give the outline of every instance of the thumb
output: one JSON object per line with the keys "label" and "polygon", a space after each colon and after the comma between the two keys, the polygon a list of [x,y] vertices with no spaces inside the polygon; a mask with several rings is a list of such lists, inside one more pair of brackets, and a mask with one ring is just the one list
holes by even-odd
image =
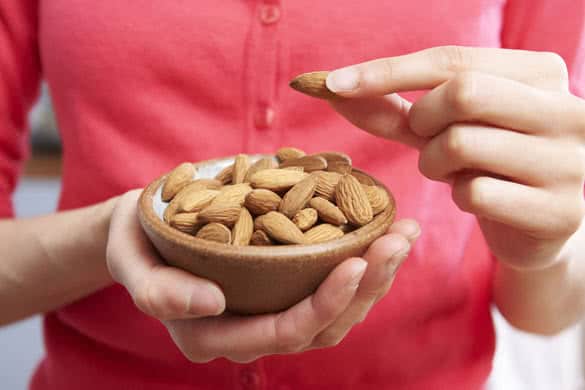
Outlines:
{"label": "thumb", "polygon": [[412,103],[396,94],[391,94],[386,96],[378,97],[355,98],[349,99],[333,99],[329,100],[330,105],[350,122],[356,126],[376,136],[402,143],[415,148],[420,149],[426,142],[425,138],[419,136],[410,130],[409,126],[408,115]]}

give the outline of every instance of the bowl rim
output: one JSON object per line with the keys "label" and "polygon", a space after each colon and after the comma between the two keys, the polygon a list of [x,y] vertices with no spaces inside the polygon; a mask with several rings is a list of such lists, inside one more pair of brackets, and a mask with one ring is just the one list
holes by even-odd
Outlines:
{"label": "bowl rim", "polygon": [[[144,188],[138,200],[138,211],[140,222],[147,225],[160,236],[164,236],[166,240],[195,252],[204,253],[211,256],[234,257],[244,261],[248,260],[255,261],[268,259],[272,260],[295,257],[309,259],[342,248],[363,245],[370,241],[372,235],[388,228],[393,221],[396,214],[395,200],[391,191],[382,183],[374,177],[356,167],[351,168],[356,171],[369,177],[388,194],[390,202],[384,211],[375,216],[371,222],[337,239],[317,244],[261,246],[236,246],[205,240],[182,232],[173,228],[159,218],[154,209],[153,202],[153,197],[168,175],[166,173],[157,178]],[[234,159],[235,155],[192,163],[195,167],[225,160]],[[273,157],[273,155],[263,155],[267,157]]]}

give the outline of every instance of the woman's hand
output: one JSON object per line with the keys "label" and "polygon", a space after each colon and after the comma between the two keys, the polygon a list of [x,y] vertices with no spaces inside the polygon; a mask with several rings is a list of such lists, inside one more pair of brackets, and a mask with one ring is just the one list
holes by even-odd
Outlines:
{"label": "woman's hand", "polygon": [[[500,260],[517,269],[532,269],[550,266],[573,250],[569,240],[581,226],[585,209],[583,193],[585,173],[585,101],[569,94],[567,67],[557,54],[497,49],[450,47],[439,47],[399,57],[381,59],[344,68],[330,73],[327,82],[328,88],[347,98],[330,101],[334,108],[358,126],[375,134],[411,145],[420,149],[419,169],[427,178],[451,183],[453,200],[463,210],[477,215],[486,238],[493,252]],[[430,88],[429,93],[413,104],[393,93]]]}
{"label": "woman's hand", "polygon": [[176,344],[187,358],[194,362],[205,362],[221,357],[240,362],[249,362],[265,355],[292,353],[310,349],[328,347],[338,344],[354,325],[364,319],[370,309],[387,292],[400,265],[407,256],[411,245],[419,235],[418,225],[414,221],[404,220],[395,223],[387,234],[373,243],[363,258],[350,258],[335,268],[314,294],[284,312],[273,314],[241,317],[224,313],[225,300],[220,288],[212,282],[195,276],[179,269],[166,266],[156,253],[140,227],[137,217],[137,205],[138,191],[132,191],[120,198],[112,217],[107,250],[108,267],[114,279],[125,286],[139,309],[163,322]]}

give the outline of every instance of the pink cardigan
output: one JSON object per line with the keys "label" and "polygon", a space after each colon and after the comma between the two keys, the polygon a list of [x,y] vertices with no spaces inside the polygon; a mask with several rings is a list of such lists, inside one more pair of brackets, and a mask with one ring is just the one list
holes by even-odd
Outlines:
{"label": "pink cardigan", "polygon": [[455,209],[447,186],[428,181],[417,172],[417,152],[402,146],[375,138],[349,125],[325,104],[289,90],[286,81],[300,72],[336,67],[378,57],[391,56],[439,45],[500,46],[560,52],[570,67],[573,92],[585,91],[585,0],[361,0],[226,0],[220,1],[0,0],[0,215],[11,215],[10,199],[27,146],[26,113],[35,97],[41,77],[49,84],[64,145],[65,158],[61,210],[84,206],[145,184],[184,159],[193,161],[243,152],[270,152],[282,145],[293,145],[310,151],[343,150],[352,156],[356,165],[383,179],[396,195],[400,215],[419,219],[424,233],[389,293],[338,347],[295,355],[266,357],[250,364],[235,364],[221,358],[208,364],[192,364],[182,356],[161,324],[138,311],[121,285],[112,286],[45,316],[44,329],[47,353],[33,376],[31,389],[282,389],[479,389],[489,374],[494,347],[494,333],[490,316],[492,261],[474,218]]}

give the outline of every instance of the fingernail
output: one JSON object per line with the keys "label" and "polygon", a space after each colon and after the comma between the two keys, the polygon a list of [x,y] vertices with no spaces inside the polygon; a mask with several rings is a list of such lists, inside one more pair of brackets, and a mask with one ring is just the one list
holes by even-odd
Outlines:
{"label": "fingernail", "polygon": [[352,275],[349,283],[348,284],[348,288],[353,290],[357,289],[367,267],[367,262],[363,260],[360,260],[355,262],[352,266],[352,270],[351,271]]}
{"label": "fingernail", "polygon": [[223,294],[218,287],[212,285],[203,289],[199,289],[192,294],[190,298],[189,310],[188,314],[195,315],[216,315],[222,313],[225,308],[225,303]]}
{"label": "fingernail", "polygon": [[343,68],[334,71],[329,74],[326,80],[326,85],[328,89],[334,92],[349,92],[358,88],[360,79],[359,71],[355,68],[349,67],[347,68]]}

